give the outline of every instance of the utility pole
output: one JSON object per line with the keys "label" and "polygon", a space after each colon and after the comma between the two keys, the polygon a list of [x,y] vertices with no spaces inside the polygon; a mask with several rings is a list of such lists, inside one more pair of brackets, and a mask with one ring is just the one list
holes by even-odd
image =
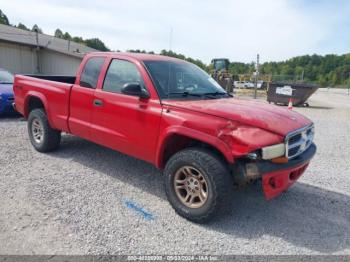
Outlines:
{"label": "utility pole", "polygon": [[169,41],[169,51],[173,50],[172,49],[172,43],[173,33],[173,29],[171,26],[170,30]]}
{"label": "utility pole", "polygon": [[35,73],[40,73],[40,60],[39,53],[40,49],[39,42],[39,38],[38,34],[39,34],[37,26],[36,28],[35,26],[34,31],[36,35],[36,51],[37,63],[36,70],[37,72]]}
{"label": "utility pole", "polygon": [[256,70],[255,75],[255,86],[254,95],[254,99],[258,98],[257,97],[257,87],[258,83],[259,71],[259,54],[257,54]]}

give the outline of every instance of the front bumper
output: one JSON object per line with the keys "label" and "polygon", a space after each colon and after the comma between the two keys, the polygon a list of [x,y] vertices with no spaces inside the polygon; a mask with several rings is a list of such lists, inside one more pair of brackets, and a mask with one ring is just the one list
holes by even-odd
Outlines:
{"label": "front bumper", "polygon": [[258,161],[256,164],[258,170],[262,177],[262,183],[264,194],[267,199],[271,199],[277,196],[281,193],[289,188],[304,172],[307,168],[311,159],[312,159],[316,152],[316,148],[315,144],[311,144],[307,150],[297,157],[288,161],[288,163],[281,164],[273,163],[270,161]]}

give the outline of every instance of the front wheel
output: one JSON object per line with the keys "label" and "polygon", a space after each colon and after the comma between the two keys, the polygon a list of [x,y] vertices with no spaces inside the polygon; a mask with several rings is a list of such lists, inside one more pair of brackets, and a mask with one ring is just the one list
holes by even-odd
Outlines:
{"label": "front wheel", "polygon": [[58,148],[60,144],[61,136],[61,132],[52,128],[51,128],[44,110],[42,109],[35,109],[30,112],[28,119],[28,132],[31,143],[36,150],[40,152],[47,152],[52,151]]}
{"label": "front wheel", "polygon": [[218,211],[223,204],[230,200],[229,197],[232,190],[232,180],[226,164],[217,156],[208,150],[197,148],[191,148],[179,152],[172,156],[167,163],[164,171],[165,187],[168,200],[177,213],[187,219],[197,223],[204,223],[211,219]]}

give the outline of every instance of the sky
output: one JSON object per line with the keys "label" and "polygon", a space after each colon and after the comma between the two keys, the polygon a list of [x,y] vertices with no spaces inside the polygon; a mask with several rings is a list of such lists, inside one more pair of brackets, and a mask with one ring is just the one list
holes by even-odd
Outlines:
{"label": "sky", "polygon": [[308,54],[339,54],[350,53],[350,1],[346,0],[222,0],[111,0],[100,1],[80,0],[73,1],[64,0],[0,0],[0,7],[7,16],[12,24],[23,23],[29,27],[36,23],[41,27],[46,34],[53,34],[57,27],[68,32],[72,35],[87,38],[99,37],[112,50],[142,49],[158,52],[163,49],[170,49],[174,51],[209,63],[212,58],[228,58],[232,61],[249,62],[255,60],[258,53],[262,62],[269,61],[281,61],[296,56]]}

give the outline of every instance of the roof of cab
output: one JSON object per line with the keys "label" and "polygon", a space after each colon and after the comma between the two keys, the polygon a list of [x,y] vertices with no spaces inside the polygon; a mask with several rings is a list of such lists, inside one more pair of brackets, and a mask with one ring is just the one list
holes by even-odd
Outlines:
{"label": "roof of cab", "polygon": [[108,57],[117,57],[121,58],[122,57],[135,59],[139,61],[171,61],[182,62],[186,62],[186,61],[176,58],[161,55],[153,54],[138,53],[118,52],[92,52],[87,54],[89,56],[97,56],[101,55]]}

